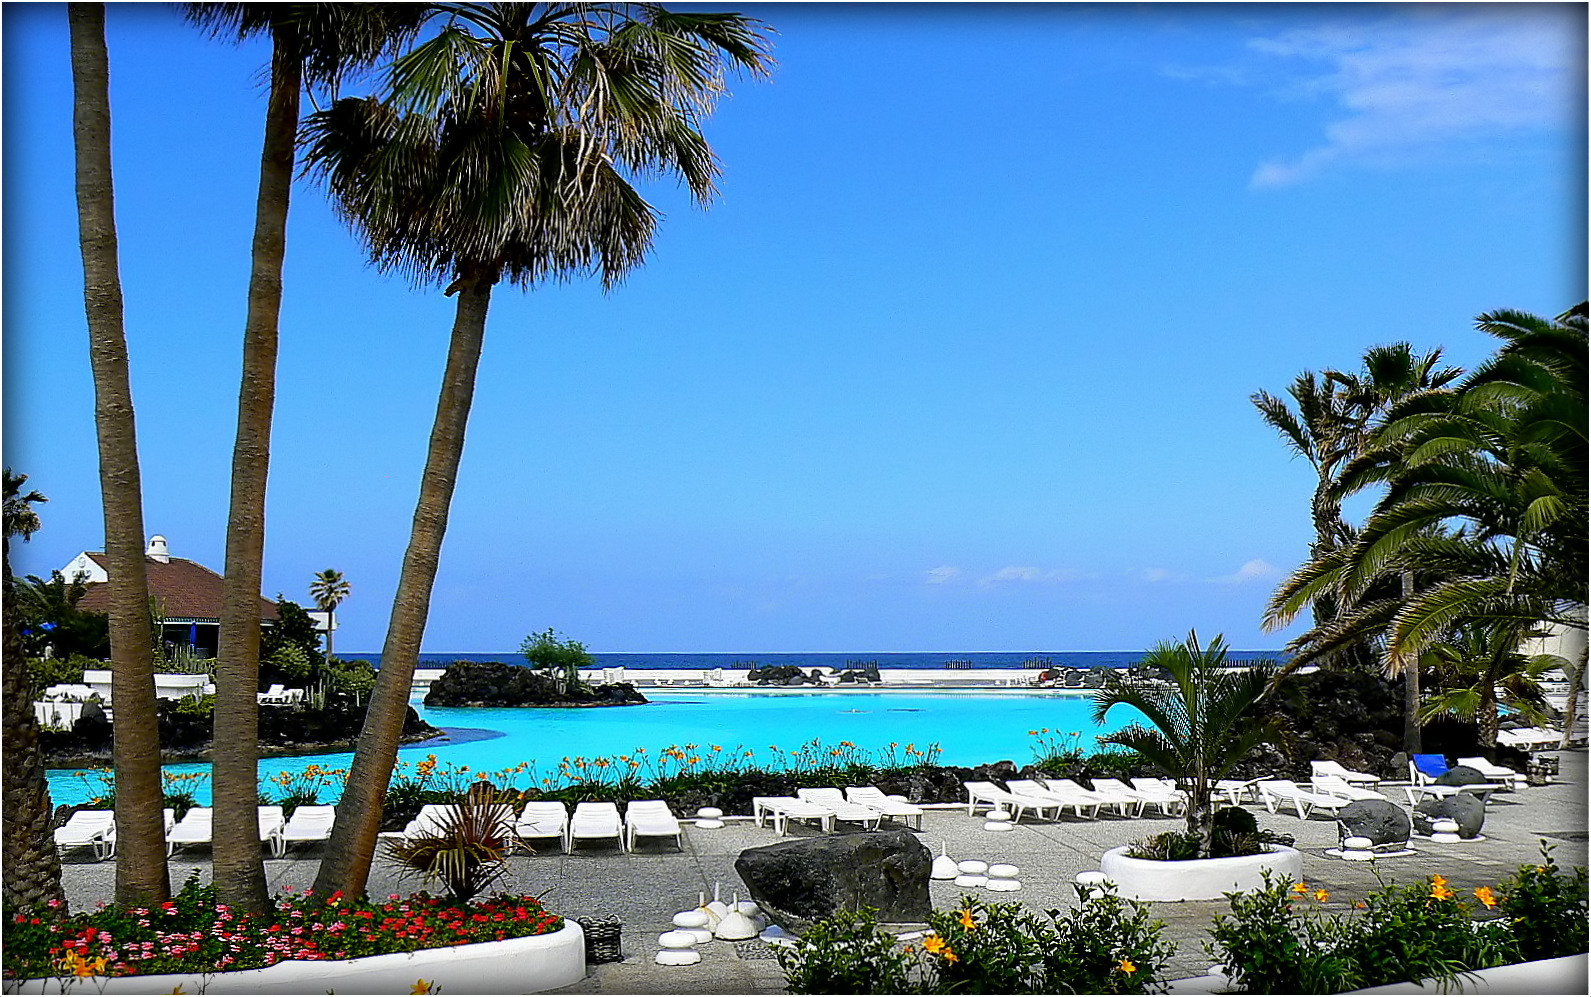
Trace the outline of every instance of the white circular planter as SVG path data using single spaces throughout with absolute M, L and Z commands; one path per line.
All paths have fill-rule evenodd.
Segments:
M 1116 894 L 1127 899 L 1148 901 L 1219 900 L 1226 892 L 1258 890 L 1264 885 L 1264 873 L 1269 870 L 1273 878 L 1296 882 L 1302 879 L 1302 853 L 1293 848 L 1269 844 L 1267 853 L 1261 855 L 1179 861 L 1158 861 L 1132 858 L 1127 855 L 1128 845 L 1108 850 L 1101 859 L 1100 870 L 1115 886 Z

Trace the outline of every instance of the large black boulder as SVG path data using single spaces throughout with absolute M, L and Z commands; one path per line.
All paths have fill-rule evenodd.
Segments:
M 933 859 L 928 849 L 907 830 L 827 835 L 788 841 L 744 850 L 734 864 L 751 895 L 773 922 L 797 932 L 841 910 L 875 909 L 880 923 L 925 923 L 932 909 L 928 884 Z
M 1401 844 L 1408 840 L 1411 829 L 1411 820 L 1403 809 L 1389 800 L 1377 800 L 1365 799 L 1354 801 L 1340 811 L 1337 818 L 1347 831 L 1347 836 L 1360 836 L 1370 839 L 1374 845 Z
M 1485 784 L 1490 781 L 1478 770 L 1468 766 L 1459 765 L 1452 768 L 1435 780 L 1436 785 L 1449 786 L 1459 786 Z
M 582 707 L 636 705 L 648 702 L 630 683 L 617 683 L 560 690 L 553 679 L 539 670 L 497 662 L 458 661 L 448 666 L 440 678 L 432 682 L 424 701 L 426 706 L 469 707 L 507 707 L 530 706 Z
M 1429 835 L 1432 831 L 1432 822 L 1437 819 L 1448 818 L 1458 823 L 1460 837 L 1470 839 L 1479 836 L 1485 817 L 1485 804 L 1476 794 L 1460 792 L 1446 798 L 1425 800 L 1417 805 L 1412 815 L 1415 828 L 1422 834 Z

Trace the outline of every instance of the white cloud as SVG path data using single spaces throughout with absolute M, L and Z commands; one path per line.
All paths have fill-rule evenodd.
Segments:
M 1154 583 L 1165 581 L 1172 578 L 1173 574 L 1169 569 L 1154 567 L 1143 570 L 1143 575 L 1144 579 L 1149 582 Z
M 925 583 L 930 584 L 944 584 L 953 580 L 961 574 L 960 568 L 946 565 L 934 568 L 925 573 Z
M 985 586 L 1003 583 L 1053 583 L 1074 580 L 1082 577 L 1079 572 L 1068 569 L 1043 569 L 1031 566 L 1007 566 L 979 580 L 979 584 Z
M 1238 584 L 1271 578 L 1279 574 L 1279 570 L 1268 562 L 1262 559 L 1251 559 L 1240 566 L 1235 573 L 1213 579 L 1213 581 L 1226 584 Z
M 1297 30 L 1249 42 L 1251 50 L 1291 65 L 1301 62 L 1323 64 L 1326 71 L 1295 80 L 1291 88 L 1301 93 L 1329 95 L 1341 112 L 1326 128 L 1322 143 L 1304 152 L 1267 161 L 1253 172 L 1251 187 L 1274 187 L 1300 183 L 1336 165 L 1402 166 L 1439 155 L 1450 156 L 1467 143 L 1513 139 L 1521 134 L 1577 125 L 1583 116 L 1584 84 L 1583 21 L 1561 8 L 1478 7 L 1461 10 L 1436 8 Z

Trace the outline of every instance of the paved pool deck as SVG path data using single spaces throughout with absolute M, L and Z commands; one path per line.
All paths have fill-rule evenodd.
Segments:
M 551 909 L 565 915 L 612 914 L 623 920 L 623 961 L 589 966 L 586 979 L 557 993 L 660 994 L 759 994 L 783 992 L 783 975 L 765 944 L 715 941 L 702 947 L 703 961 L 691 967 L 660 967 L 653 962 L 658 934 L 670 929 L 673 913 L 696 905 L 698 894 L 721 884 L 724 899 L 743 889 L 732 865 L 742 849 L 779 841 L 771 828 L 736 821 L 712 830 L 686 825 L 683 851 L 670 842 L 644 841 L 635 853 L 584 844 L 571 856 L 552 850 L 512 858 L 506 889 L 540 895 Z M 1268 814 L 1262 805 L 1246 804 L 1264 828 L 1296 836 L 1309 885 L 1330 891 L 1326 910 L 1346 910 L 1383 881 L 1408 883 L 1440 872 L 1462 893 L 1501 881 L 1522 864 L 1537 862 L 1545 839 L 1561 867 L 1587 866 L 1588 784 L 1586 750 L 1555 752 L 1561 768 L 1554 784 L 1493 795 L 1480 841 L 1445 844 L 1416 839 L 1414 855 L 1371 862 L 1347 862 L 1327 857 L 1324 850 L 1337 844 L 1336 824 L 1326 815 L 1302 821 L 1290 813 Z M 1037 910 L 1075 905 L 1072 881 L 1078 872 L 1095 869 L 1104 850 L 1159 831 L 1181 827 L 1181 819 L 1164 817 L 1039 820 L 1029 817 L 1010 832 L 985 832 L 981 815 L 971 818 L 964 808 L 928 811 L 920 837 L 936 856 L 942 844 L 953 858 L 1017 864 L 1023 889 L 1013 893 L 978 891 L 986 901 L 1020 901 Z M 1224 901 L 1151 904 L 1177 949 L 1168 976 L 1202 975 L 1212 961 L 1203 949 L 1212 917 L 1229 909 Z M 73 858 L 65 865 L 65 883 L 74 910 L 111 898 L 114 887 L 113 864 Z M 265 863 L 273 890 L 310 886 L 320 861 L 314 848 Z M 174 888 L 196 870 L 203 880 L 210 876 L 209 855 L 202 850 L 181 852 L 170 861 Z M 397 878 L 393 867 L 378 859 L 369 887 L 372 895 L 420 890 L 422 883 Z M 963 891 L 950 883 L 933 882 L 930 889 L 936 909 L 955 907 Z M 789 837 L 818 833 L 805 825 L 791 823 Z M 1383 784 L 1388 795 L 1402 802 L 1402 790 Z

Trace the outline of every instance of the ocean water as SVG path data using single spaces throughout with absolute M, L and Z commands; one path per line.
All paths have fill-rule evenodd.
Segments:
M 763 667 L 794 665 L 804 668 L 830 668 L 841 670 L 856 662 L 876 662 L 880 668 L 915 669 L 941 669 L 950 661 L 972 663 L 967 667 L 984 669 L 1038 667 L 1067 667 L 1076 669 L 1128 667 L 1143 659 L 1145 651 L 925 652 L 771 653 L 697 653 L 677 652 L 639 653 L 593 653 L 597 667 L 623 667 L 651 669 L 676 669 L 746 668 L 752 661 Z M 521 654 L 517 651 L 420 654 L 420 667 L 441 668 L 454 661 L 497 661 L 514 664 L 524 663 Z M 1245 650 L 1228 652 L 1230 661 L 1286 658 L 1282 651 Z M 342 652 L 337 656 L 351 660 L 364 659 L 379 667 L 380 652 Z

